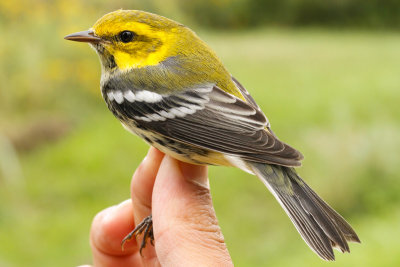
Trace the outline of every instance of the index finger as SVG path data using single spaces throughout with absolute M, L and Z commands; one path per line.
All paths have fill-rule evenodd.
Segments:
M 134 217 L 135 225 L 137 225 L 145 218 L 151 214 L 152 200 L 152 195 L 154 183 L 156 178 L 159 167 L 164 156 L 164 154 L 155 148 L 151 147 L 146 157 L 137 169 L 134 174 L 131 182 L 131 195 L 133 207 L 133 213 Z M 155 248 L 151 246 L 147 246 L 143 251 L 143 261 L 147 261 L 156 258 Z M 143 236 L 140 234 L 138 242 L 140 243 Z M 133 225 L 131 231 L 135 228 Z

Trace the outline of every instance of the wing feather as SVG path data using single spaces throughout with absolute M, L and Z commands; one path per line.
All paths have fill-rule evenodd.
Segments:
M 134 117 L 142 127 L 180 142 L 219 152 L 237 156 L 250 161 L 270 163 L 288 166 L 299 166 L 303 157 L 300 152 L 279 140 L 269 129 L 269 123 L 267 119 L 250 95 L 237 81 L 233 80 L 244 95 L 245 101 L 222 90 L 215 85 L 209 84 L 185 90 L 177 94 L 163 95 L 161 100 L 156 102 L 133 102 L 125 101 L 121 103 L 112 102 L 119 107 L 119 111 L 130 118 Z

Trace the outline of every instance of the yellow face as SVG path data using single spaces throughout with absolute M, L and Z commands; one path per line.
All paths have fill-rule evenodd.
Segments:
M 117 67 L 122 70 L 133 68 L 139 68 L 151 65 L 156 65 L 160 62 L 166 59 L 177 28 L 182 25 L 157 15 L 148 13 L 122 10 L 120 10 L 107 14 L 98 20 L 92 28 L 95 35 L 101 38 L 102 41 L 97 44 L 93 45 L 97 50 L 100 56 L 107 57 L 112 57 Z

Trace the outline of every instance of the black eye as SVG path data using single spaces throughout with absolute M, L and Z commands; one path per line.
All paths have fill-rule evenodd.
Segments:
M 122 42 L 127 43 L 132 41 L 135 35 L 136 34 L 131 31 L 121 31 L 123 32 L 119 33 L 119 37 Z

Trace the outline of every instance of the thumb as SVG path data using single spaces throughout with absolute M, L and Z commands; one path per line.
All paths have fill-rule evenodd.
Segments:
M 165 156 L 160 166 L 156 179 L 153 191 L 153 205 L 152 209 L 154 232 L 156 243 L 156 252 L 159 260 L 162 266 L 231 266 L 232 262 L 228 251 L 212 205 L 211 195 L 208 186 L 207 171 L 207 167 L 189 164 L 178 161 L 168 156 Z

